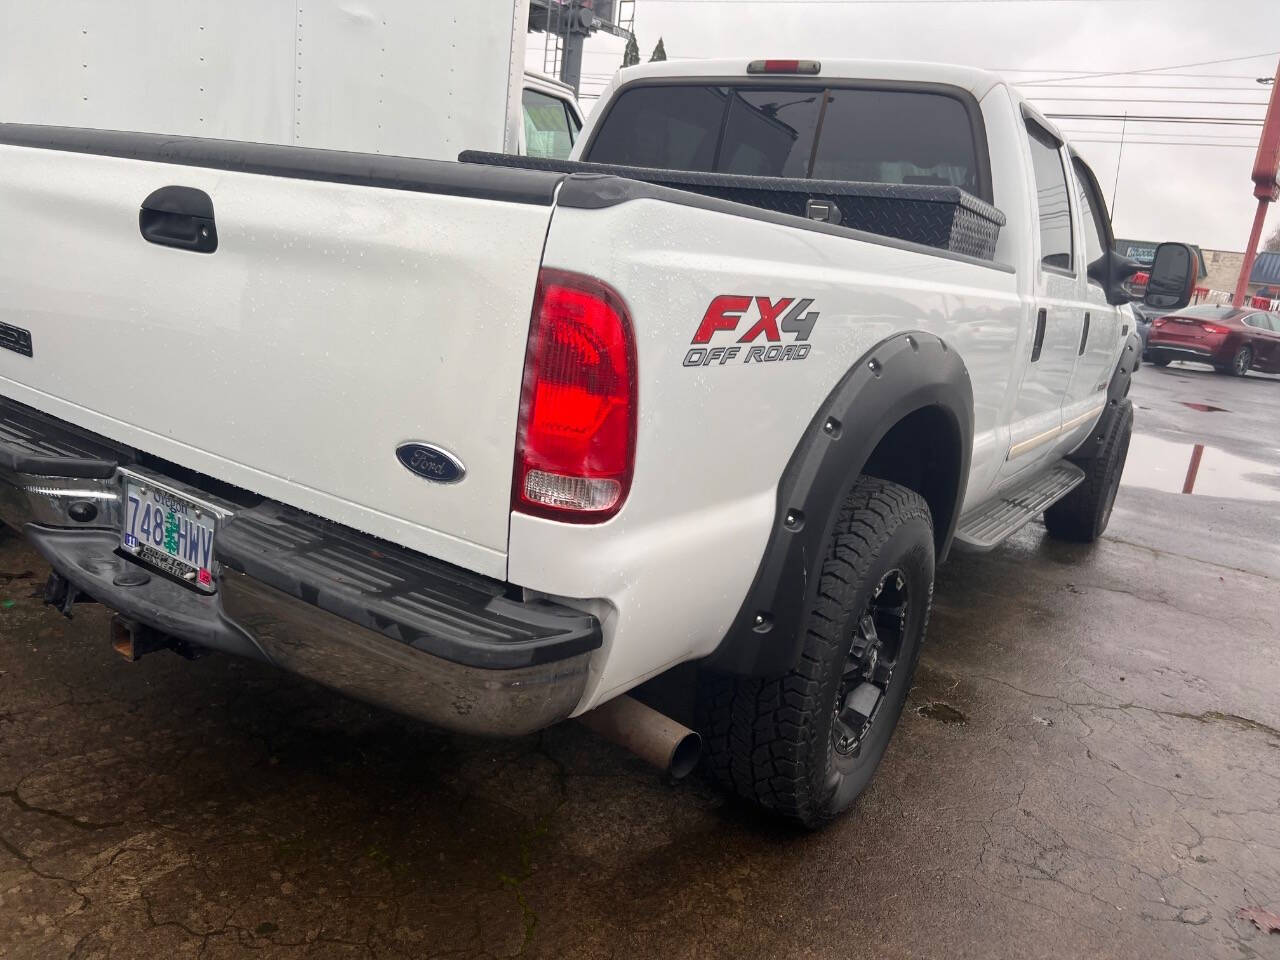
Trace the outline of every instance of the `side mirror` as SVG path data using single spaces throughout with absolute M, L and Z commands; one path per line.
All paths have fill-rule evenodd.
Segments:
M 1190 302 L 1198 276 L 1199 261 L 1193 248 L 1184 243 L 1162 243 L 1157 246 L 1149 272 L 1149 278 L 1144 297 L 1144 301 L 1147 305 L 1168 311 L 1180 309 Z
M 1087 279 L 1100 285 L 1105 292 L 1108 304 L 1121 305 L 1131 302 L 1134 298 L 1127 285 L 1128 281 L 1137 273 L 1143 270 L 1143 266 L 1136 261 L 1120 255 L 1113 250 L 1109 250 L 1087 266 Z

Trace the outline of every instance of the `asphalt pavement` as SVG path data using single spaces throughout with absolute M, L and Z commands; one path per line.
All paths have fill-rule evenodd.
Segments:
M 1138 432 L 1109 531 L 1096 546 L 1057 544 L 1036 523 L 988 555 L 957 555 L 940 571 L 930 635 L 903 722 L 876 778 L 851 815 L 816 835 L 777 826 L 695 778 L 674 785 L 572 723 L 520 741 L 490 742 L 455 736 L 372 709 L 261 665 L 216 655 L 190 663 L 164 652 L 127 665 L 109 648 L 106 611 L 87 605 L 68 622 L 37 597 L 48 570 L 16 536 L 0 540 L 0 958 L 651 958 L 1280 958 L 1280 939 L 1235 916 L 1240 908 L 1280 908 L 1280 377 L 1227 378 L 1189 364 L 1139 370 L 1133 392 Z

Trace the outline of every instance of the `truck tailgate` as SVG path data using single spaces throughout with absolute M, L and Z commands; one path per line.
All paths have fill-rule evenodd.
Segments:
M 462 165 L 242 144 L 46 128 L 49 149 L 38 128 L 0 127 L 0 321 L 29 334 L 30 350 L 0 349 L 0 393 L 168 461 L 491 576 L 505 576 L 514 436 L 530 312 L 557 176 L 469 169 Z M 205 192 L 212 202 L 218 249 L 204 253 L 150 243 L 140 234 L 139 205 L 155 190 L 175 184 Z M 431 483 L 400 465 L 395 449 L 409 440 L 439 445 L 461 461 L 467 473 L 457 484 Z

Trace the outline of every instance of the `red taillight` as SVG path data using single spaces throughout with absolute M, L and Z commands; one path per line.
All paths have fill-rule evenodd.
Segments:
M 813 60 L 785 59 L 767 59 L 751 61 L 748 65 L 747 74 L 791 74 L 816 75 L 820 73 L 821 65 L 819 61 Z
M 600 522 L 616 514 L 628 494 L 634 462 L 636 423 L 636 368 L 634 340 L 627 311 L 619 296 L 601 282 L 581 275 L 545 269 L 539 275 L 522 389 L 513 492 L 513 510 L 578 523 Z
M 1152 320 L 1151 324 L 1152 328 L 1164 326 L 1166 322 L 1165 318 L 1162 317 Z
M 1228 329 L 1214 324 L 1201 322 L 1199 325 L 1204 332 L 1209 334 L 1220 335 L 1228 333 Z

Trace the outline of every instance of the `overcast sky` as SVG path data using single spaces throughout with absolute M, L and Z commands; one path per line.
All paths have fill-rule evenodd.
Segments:
M 1270 87 L 1256 83 L 1254 77 L 1274 77 L 1280 52 L 1280 0 L 803 0 L 635 0 L 635 31 L 644 60 L 662 36 L 669 57 L 837 57 L 923 60 L 974 65 L 1002 72 L 1045 113 L 1181 116 L 1262 119 Z M 1255 207 L 1250 176 L 1259 130 L 1258 126 L 1142 123 L 1128 122 L 1114 213 L 1117 236 L 1192 242 L 1208 248 L 1243 250 Z M 1116 182 L 1118 144 L 1087 141 L 1118 141 L 1122 124 L 1106 120 L 1057 120 L 1098 175 L 1109 200 Z M 620 63 L 623 41 L 599 34 L 588 41 L 582 92 L 584 110 Z M 1086 73 L 1141 70 L 1243 57 L 1250 59 L 1125 76 L 1101 76 L 1034 87 L 1029 82 Z M 541 67 L 542 34 L 529 37 L 531 65 Z M 1267 230 L 1280 226 L 1280 213 L 1272 212 Z M 1075 96 L 1089 100 L 1046 99 Z

